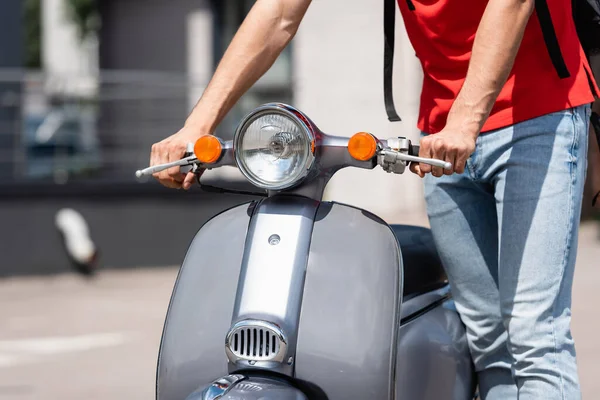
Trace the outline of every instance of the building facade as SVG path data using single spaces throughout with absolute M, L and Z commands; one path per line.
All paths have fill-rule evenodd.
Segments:
M 191 237 L 208 218 L 228 207 L 251 199 L 247 197 L 219 195 L 193 190 L 187 193 L 165 189 L 152 182 L 138 183 L 132 172 L 148 163 L 150 145 L 177 131 L 204 89 L 225 50 L 254 1 L 245 0 L 103 0 L 98 3 L 102 24 L 97 36 L 81 40 L 72 22 L 66 16 L 64 0 L 42 0 L 42 70 L 12 76 L 11 87 L 23 88 L 24 93 L 12 108 L 13 114 L 0 118 L 11 142 L 2 146 L 7 175 L 0 183 L 0 216 L 4 222 L 0 227 L 3 254 L 0 275 L 51 273 L 68 270 L 69 266 L 54 225 L 55 212 L 69 206 L 82 213 L 101 252 L 101 265 L 110 268 L 173 265 L 181 262 Z M 358 131 L 368 131 L 383 138 L 396 135 L 419 139 L 415 126 L 421 76 L 420 68 L 399 22 L 395 76 L 396 105 L 404 121 L 391 124 L 386 119 L 383 102 L 383 52 L 382 5 L 368 0 L 354 0 L 341 7 L 335 2 L 313 2 L 297 35 L 267 74 L 245 95 L 216 132 L 224 138 L 231 138 L 236 124 L 244 114 L 260 104 L 273 101 L 290 103 L 308 114 L 326 133 L 349 136 Z M 336 174 L 329 186 L 325 197 L 365 208 L 392 222 L 425 223 L 421 181 L 410 173 L 400 176 L 389 175 L 380 170 L 369 171 L 349 168 Z M 234 168 L 224 168 L 205 174 L 213 179 L 241 179 L 241 175 Z M 4 67 L 21 67 L 19 48 L 14 48 L 13 57 Z M 2 2 L 0 12 L 13 5 L 12 21 L 19 10 L 18 0 Z

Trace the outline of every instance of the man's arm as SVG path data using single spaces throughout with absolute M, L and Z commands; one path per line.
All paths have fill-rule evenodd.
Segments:
M 183 156 L 188 142 L 193 142 L 203 135 L 211 134 L 224 117 L 239 99 L 273 64 L 281 52 L 294 36 L 309 5 L 312 0 L 257 0 L 230 44 L 209 84 L 181 130 L 175 134 L 152 146 L 150 165 L 154 165 L 178 160 Z M 175 167 L 154 175 L 164 186 L 188 189 L 194 180 L 194 176 L 191 172 L 185 176 L 179 172 L 179 168 Z
M 430 172 L 439 177 L 444 173 L 448 174 L 464 172 L 466 161 L 475 149 L 475 142 L 494 104 L 510 73 L 528 21 L 534 9 L 534 0 L 489 0 L 475 37 L 470 63 L 465 81 L 450 110 L 445 128 L 441 132 L 424 138 L 421 142 L 420 155 L 424 157 L 430 157 L 442 159 L 452 163 L 454 167 L 454 171 L 446 171 L 423 164 L 414 167 L 421 177 Z

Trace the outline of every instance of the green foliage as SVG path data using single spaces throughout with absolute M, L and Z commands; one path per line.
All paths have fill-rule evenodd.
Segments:
M 27 68 L 41 68 L 41 0 L 24 0 L 23 5 L 24 31 L 24 38 L 25 46 L 24 50 L 25 64 Z M 97 0 L 65 0 L 68 16 L 76 24 L 81 40 L 98 30 L 100 26 L 100 20 L 97 7 L 98 3 Z
M 97 0 L 66 0 L 69 15 L 77 26 L 79 34 L 82 39 L 95 32 L 100 28 L 100 20 L 98 12 L 98 4 Z
M 24 36 L 25 46 L 24 50 L 25 66 L 28 68 L 39 68 L 41 64 L 41 0 L 25 0 L 23 4 L 24 22 Z

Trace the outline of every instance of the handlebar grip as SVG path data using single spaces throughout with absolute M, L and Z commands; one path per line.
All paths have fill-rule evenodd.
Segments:
M 419 154 L 420 149 L 420 145 L 411 144 L 410 148 L 409 149 L 409 154 L 414 156 L 418 156 Z

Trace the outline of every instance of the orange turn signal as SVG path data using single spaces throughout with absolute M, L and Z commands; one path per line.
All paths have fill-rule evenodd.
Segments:
M 357 160 L 361 161 L 365 161 L 369 160 L 375 156 L 377 148 L 377 142 L 374 136 L 368 133 L 364 132 L 360 132 L 355 134 L 349 139 L 348 146 L 348 150 L 351 156 Z
M 202 163 L 213 163 L 217 161 L 220 157 L 222 153 L 222 146 L 220 141 L 217 137 L 210 135 L 200 137 L 195 143 L 194 148 L 194 153 L 197 159 Z

